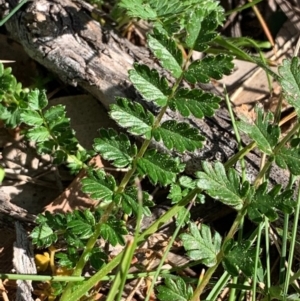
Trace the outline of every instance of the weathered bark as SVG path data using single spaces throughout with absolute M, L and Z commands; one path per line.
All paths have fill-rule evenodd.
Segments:
M 20 222 L 15 222 L 16 234 L 16 241 L 14 244 L 14 256 L 13 261 L 14 267 L 17 273 L 22 274 L 37 274 L 37 271 L 34 259 L 34 255 L 33 248 L 31 242 L 28 238 L 28 234 L 27 233 Z M 17 280 L 17 288 L 16 301 L 33 301 L 32 295 L 33 289 L 32 285 L 32 281 L 27 280 L 23 281 L 21 280 Z

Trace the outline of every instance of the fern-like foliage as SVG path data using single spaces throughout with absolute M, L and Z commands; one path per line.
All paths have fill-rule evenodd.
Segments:
M 285 96 L 290 105 L 292 105 L 295 109 L 297 113 L 297 114 L 299 118 L 300 110 L 299 100 L 300 94 L 300 77 L 299 64 L 299 60 L 298 56 L 291 59 L 293 60 L 284 60 L 282 65 L 278 69 L 281 76 L 280 78 L 280 82 Z
M 216 232 L 213 236 L 208 226 L 202 224 L 200 232 L 197 227 L 194 223 L 191 223 L 189 228 L 190 230 L 190 234 L 185 233 L 181 235 L 181 239 L 184 247 L 187 252 L 187 255 L 193 260 L 200 260 L 205 265 L 209 267 L 215 265 L 217 261 L 217 255 L 220 251 L 221 247 L 221 236 Z
M 133 180 L 147 177 L 151 184 L 170 187 L 169 198 L 175 206 L 186 205 L 189 196 L 195 200 L 203 201 L 203 191 L 210 197 L 234 208 L 240 215 L 247 214 L 255 223 L 267 218 L 274 221 L 278 216 L 278 210 L 289 214 L 294 209 L 291 190 L 282 191 L 278 185 L 269 190 L 266 182 L 256 185 L 242 178 L 234 168 L 226 169 L 222 163 L 202 162 L 203 170 L 197 171 L 195 180 L 182 174 L 186 168 L 174 151 L 181 153 L 190 152 L 203 147 L 205 140 L 198 129 L 189 123 L 163 119 L 165 112 L 170 109 L 185 117 L 205 118 L 212 117 L 219 106 L 221 99 L 196 87 L 200 83 L 207 83 L 212 79 L 218 80 L 231 73 L 233 56 L 221 53 L 214 55 L 204 53 L 201 59 L 193 61 L 193 51 L 206 52 L 214 41 L 228 45 L 230 54 L 238 49 L 219 38 L 217 29 L 225 19 L 223 10 L 216 0 L 159 1 L 155 0 L 121 0 L 120 5 L 130 16 L 153 22 L 152 30 L 147 35 L 147 44 L 154 57 L 163 70 L 163 74 L 141 63 L 135 64 L 129 72 L 129 79 L 143 100 L 153 103 L 159 111 L 156 115 L 136 101 L 119 97 L 111 107 L 109 114 L 124 132 L 118 133 L 112 129 L 100 129 L 91 151 L 86 151 L 79 145 L 63 106 L 49 107 L 45 91 L 22 89 L 9 70 L 0 65 L 0 118 L 11 128 L 23 123 L 25 136 L 35 142 L 38 152 L 52 154 L 56 164 L 67 163 L 74 173 L 84 168 L 87 176 L 82 180 L 82 190 L 99 203 L 93 209 L 65 214 L 52 215 L 48 213 L 37 218 L 38 225 L 31 234 L 34 244 L 43 249 L 64 240 L 64 251 L 57 254 L 58 264 L 74 269 L 74 275 L 80 275 L 87 263 L 95 269 L 95 275 L 83 284 L 68 284 L 65 289 L 59 288 L 62 293 L 62 301 L 80 299 L 91 287 L 101 279 L 97 270 L 111 264 L 103 249 L 94 245 L 100 238 L 110 246 L 125 245 L 125 235 L 128 231 L 124 216 L 135 215 L 139 221 L 140 215 L 150 215 L 154 203 L 148 192 L 142 192 Z M 221 236 L 204 225 L 199 229 L 191 222 L 189 230 L 180 237 L 190 259 L 199 260 L 207 266 L 212 268 L 219 263 L 219 256 L 224 256 L 223 267 L 236 277 L 240 269 L 247 277 L 253 275 L 254 250 L 249 241 L 237 243 L 230 236 L 222 246 Z M 237 126 L 255 141 L 260 150 L 275 160 L 279 166 L 289 168 L 293 174 L 299 174 L 298 150 L 287 144 L 280 146 L 280 127 L 273 124 L 273 116 L 257 110 L 258 117 L 254 126 L 242 121 Z M 164 285 L 157 287 L 160 300 L 191 300 L 193 293 L 192 288 L 180 278 L 173 280 L 167 278 Z M 298 59 L 286 63 L 279 72 L 293 83 L 282 81 L 288 99 L 298 112 L 296 96 L 287 92 L 290 88 L 298 95 L 299 84 Z M 103 169 L 96 169 L 88 165 L 87 160 L 96 153 L 116 167 L 126 170 L 121 178 L 116 178 Z M 165 152 L 149 147 L 154 140 L 160 142 Z M 185 208 L 176 212 L 178 221 L 187 216 Z M 133 143 L 133 136 L 141 138 L 141 144 Z M 131 241 L 126 248 L 126 261 L 130 249 Z M 138 232 L 135 243 L 142 243 Z M 245 254 L 244 258 L 238 258 L 241 253 Z
M 240 270 L 248 277 L 254 277 L 255 267 L 254 263 L 255 257 L 255 252 L 256 252 L 255 248 L 251 245 L 251 241 L 247 240 L 238 243 L 233 240 L 230 240 L 225 243 L 224 248 L 224 256 L 223 265 L 226 270 L 233 276 L 238 276 Z M 260 261 L 257 268 L 261 268 L 261 263 Z
M 269 155 L 273 155 L 273 150 L 278 141 L 280 134 L 280 126 L 272 124 L 273 116 L 271 112 L 269 112 L 264 116 L 263 110 L 256 108 L 257 118 L 254 125 L 252 125 L 244 121 L 237 123 L 240 130 L 248 134 L 257 144 L 260 150 Z
M 242 209 L 244 202 L 244 197 L 248 194 L 249 186 L 249 182 L 241 183 L 240 177 L 234 169 L 230 169 L 227 174 L 224 167 L 224 165 L 218 162 L 213 166 L 207 162 L 203 162 L 203 172 L 197 172 L 196 174 L 199 179 L 197 182 L 198 187 L 202 189 L 207 192 L 210 196 L 223 202 L 224 203 L 237 209 Z
M 134 248 L 156 230 L 159 223 L 155 223 L 142 235 L 137 230 L 135 240 L 127 243 L 124 256 L 119 255 L 114 259 L 108 260 L 108 254 L 96 242 L 100 239 L 108 245 L 126 245 L 125 236 L 129 230 L 126 221 L 127 216 L 134 215 L 139 222 L 143 215 L 151 215 L 151 207 L 155 203 L 150 194 L 140 189 L 139 183 L 146 177 L 153 185 L 166 186 L 170 188 L 168 196 L 174 206 L 165 216 L 159 218 L 163 220 L 177 215 L 177 225 L 188 224 L 190 228 L 180 237 L 189 258 L 200 261 L 212 270 L 217 267 L 221 260 L 224 268 L 233 276 L 238 276 L 240 271 L 248 277 L 252 277 L 256 268 L 260 268 L 260 262 L 255 260 L 255 249 L 250 240 L 234 241 L 234 234 L 246 214 L 254 223 L 259 223 L 267 218 L 274 222 L 280 213 L 291 214 L 295 206 L 292 190 L 276 185 L 271 189 L 264 177 L 274 160 L 280 168 L 288 168 L 292 175 L 300 175 L 299 139 L 292 136 L 300 129 L 296 127 L 282 139 L 280 127 L 274 123 L 273 115 L 257 109 L 257 119 L 254 125 L 248 124 L 245 120 L 238 122 L 238 128 L 249 136 L 267 157 L 266 164 L 262 169 L 256 182 L 251 184 L 247 179 L 247 171 L 242 177 L 234 168 L 229 168 L 220 162 L 202 162 L 202 170 L 196 171 L 196 179 L 182 175 L 185 167 L 176 153 L 192 152 L 203 147 L 205 140 L 198 129 L 187 121 L 165 120 L 164 115 L 168 109 L 175 111 L 183 117 L 201 118 L 212 117 L 219 107 L 221 98 L 197 88 L 199 83 L 207 83 L 212 79 L 219 79 L 231 73 L 233 66 L 231 53 L 261 65 L 268 70 L 261 62 L 239 49 L 236 43 L 218 36 L 217 28 L 225 21 L 224 11 L 216 0 L 121 0 L 119 5 L 130 17 L 143 19 L 152 22 L 152 30 L 147 35 L 147 44 L 162 72 L 141 63 L 134 64 L 128 78 L 143 100 L 152 103 L 159 112 L 155 114 L 136 101 L 119 97 L 111 107 L 109 113 L 123 131 L 119 133 L 112 129 L 99 129 L 99 136 L 94 139 L 93 150 L 86 151 L 80 146 L 72 129 L 64 107 L 60 105 L 49 107 L 45 91 L 23 89 L 12 74 L 0 64 L 0 117 L 7 127 L 15 127 L 21 124 L 26 138 L 35 142 L 38 152 L 52 154 L 55 164 L 67 164 L 74 173 L 84 168 L 86 175 L 82 182 L 82 191 L 98 202 L 93 209 L 82 211 L 76 210 L 71 213 L 53 215 L 47 212 L 37 218 L 37 225 L 31 234 L 33 242 L 39 249 L 58 244 L 62 251 L 56 254 L 57 264 L 74 270 L 74 275 L 81 275 L 87 264 L 94 269 L 94 275 L 85 282 L 56 285 L 56 294 L 62 294 L 61 301 L 78 300 L 83 297 L 87 298 L 87 292 L 119 263 L 120 258 L 126 259 L 126 264 L 121 264 L 121 274 L 131 260 L 130 255 Z M 230 206 L 239 212 L 227 237 L 223 241 L 220 235 L 203 224 L 199 230 L 196 224 L 189 222 L 190 216 L 184 206 L 193 200 L 203 202 L 204 195 Z M 295 58 L 290 61 L 285 61 L 279 69 L 279 79 L 288 102 L 294 107 L 299 117 L 300 108 L 299 104 L 300 86 L 299 59 Z M 174 300 L 200 300 L 197 292 L 203 283 L 208 283 L 208 279 L 203 279 L 195 291 L 181 278 L 174 279 L 166 278 L 164 284 L 157 287 L 158 297 L 161 301 Z M 125 173 L 118 179 L 104 169 L 96 169 L 86 163 L 96 153 Z M 205 53 L 215 43 L 227 49 L 226 54 L 220 52 L 215 55 Z M 203 52 L 202 59 L 192 60 L 193 51 Z M 150 147 L 151 143 L 156 141 L 160 143 L 164 152 Z M 115 282 L 121 292 L 120 280 L 117 274 Z M 140 137 L 140 143 L 133 142 L 134 137 Z M 210 269 L 203 277 L 211 277 Z M 4 172 L 0 168 L 0 182 Z
M 165 280 L 165 285 L 161 285 L 157 287 L 159 300 L 164 301 L 171 301 L 175 300 L 182 301 L 187 301 L 191 299 L 193 292 L 192 286 L 191 285 L 187 285 L 182 278 L 178 277 L 177 278 L 173 280 L 173 279 L 167 277 Z

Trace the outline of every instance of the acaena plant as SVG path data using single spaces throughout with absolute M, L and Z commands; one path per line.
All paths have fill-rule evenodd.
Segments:
M 36 219 L 38 225 L 31 233 L 32 242 L 40 249 L 64 243 L 63 248 L 56 255 L 57 264 L 68 269 L 73 276 L 81 276 L 86 265 L 94 271 L 92 276 L 84 281 L 54 283 L 55 293 L 62 301 L 77 300 L 87 295 L 96 284 L 107 277 L 114 268 L 118 266 L 107 300 L 120 300 L 126 277 L 135 248 L 142 243 L 172 217 L 177 216 L 177 228 L 175 238 L 181 225 L 188 223 L 189 229 L 180 236 L 188 257 L 208 267 L 201 280 L 193 286 L 185 282 L 183 278 L 165 275 L 165 283 L 156 287 L 159 300 L 198 300 L 219 265 L 223 264 L 225 284 L 233 277 L 241 275 L 252 279 L 253 285 L 247 288 L 255 295 L 256 283 L 268 275 L 260 261 L 260 239 L 263 224 L 278 219 L 278 212 L 284 212 L 286 219 L 295 207 L 291 186 L 283 189 L 280 184 L 270 187 L 266 174 L 274 162 L 279 166 L 290 171 L 292 177 L 300 174 L 300 157 L 298 133 L 299 127 L 298 123 L 282 138 L 279 124 L 274 122 L 272 113 L 265 114 L 258 108 L 256 122 L 252 126 L 244 121 L 234 122 L 238 129 L 253 138 L 252 149 L 255 145 L 267 158 L 255 182 L 251 184 L 247 179 L 247 169 L 242 177 L 231 165 L 246 155 L 249 149 L 242 147 L 238 154 L 227 162 L 202 162 L 203 169 L 196 172 L 194 179 L 183 174 L 185 166 L 178 158 L 149 147 L 153 140 L 160 142 L 169 150 L 175 150 L 179 153 L 190 152 L 203 147 L 205 139 L 198 129 L 185 122 L 178 122 L 174 120 L 162 121 L 167 110 L 176 111 L 184 117 L 193 116 L 197 118 L 211 117 L 219 107 L 220 98 L 197 87 L 198 83 L 207 83 L 212 79 L 218 80 L 232 72 L 234 54 L 257 63 L 268 71 L 268 67 L 258 58 L 245 53 L 231 42 L 219 36 L 217 30 L 224 20 L 224 12 L 218 2 L 213 0 L 158 1 L 122 0 L 119 5 L 127 10 L 129 17 L 144 19 L 153 23 L 153 30 L 147 37 L 148 46 L 168 76 L 163 76 L 156 70 L 137 62 L 129 72 L 129 79 L 144 100 L 155 104 L 160 110 L 156 116 L 139 103 L 129 99 L 118 98 L 110 109 L 110 117 L 131 135 L 144 138 L 139 148 L 129 136 L 111 129 L 100 129 L 100 137 L 95 138 L 93 151 L 86 151 L 79 144 L 62 105 L 49 107 L 45 91 L 24 89 L 16 81 L 9 68 L 5 69 L 0 64 L 0 118 L 9 128 L 22 124 L 27 138 L 36 142 L 37 152 L 52 154 L 54 164 L 66 163 L 74 174 L 84 167 L 87 175 L 82 181 L 82 190 L 99 203 L 93 209 L 53 215 L 47 212 Z M 203 193 L 235 209 L 237 214 L 232 226 L 225 239 L 203 224 L 200 229 L 189 220 L 189 211 L 184 207 L 202 198 Z M 143 215 L 151 215 L 151 207 L 155 203 L 147 192 L 141 192 L 134 180 L 148 177 L 152 185 L 170 186 L 169 197 L 173 206 L 147 229 L 141 233 L 139 226 Z M 287 100 L 299 112 L 300 79 L 298 58 L 285 62 L 279 70 L 280 76 L 270 73 L 280 81 Z M 87 162 L 96 153 L 116 167 L 128 170 L 119 181 L 104 170 L 89 166 Z M 259 225 L 257 232 L 246 239 L 235 240 L 235 234 L 246 216 Z M 126 246 L 117 256 L 109 260 L 106 251 L 96 244 L 99 237 L 112 247 L 118 244 Z M 129 232 L 123 215 L 135 215 L 137 219 L 135 234 L 127 244 L 123 236 Z M 205 53 L 214 42 L 226 48 L 226 53 L 209 54 Z M 289 278 L 287 273 L 280 292 L 284 298 L 288 296 Z M 203 59 L 192 60 L 193 51 L 204 52 Z M 264 293 L 270 297 L 271 287 L 268 281 Z M 215 300 L 216 292 L 212 289 L 208 300 Z

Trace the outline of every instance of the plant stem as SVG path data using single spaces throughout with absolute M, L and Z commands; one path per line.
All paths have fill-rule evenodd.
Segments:
M 111 202 L 95 227 L 95 231 L 88 241 L 84 250 L 74 270 L 73 275 L 78 277 L 81 273 L 97 240 L 100 235 L 102 224 L 106 223 L 114 209 L 116 204 L 113 202 Z M 116 192 L 117 193 L 123 192 L 136 170 L 138 160 L 143 157 L 150 144 L 151 140 L 145 140 L 142 145 L 138 153 L 133 161 L 132 167 L 124 176 Z M 168 107 L 168 103 L 166 106 L 162 107 L 159 113 L 154 122 L 153 129 L 159 126 L 162 119 Z M 168 98 L 168 101 L 173 98 L 183 78 L 183 71 L 181 76 L 177 79 Z M 61 301 L 67 300 L 73 285 L 72 283 L 68 283 L 68 284 L 63 294 L 62 293 Z M 189 59 L 192 54 L 191 50 L 187 58 Z M 182 70 L 187 66 L 187 62 L 186 62 Z
M 298 180 L 297 204 L 294 216 L 294 220 L 292 232 L 292 236 L 290 246 L 290 251 L 288 261 L 288 265 L 286 271 L 286 276 L 284 285 L 283 296 L 283 300 L 285 301 L 287 297 L 288 289 L 290 282 L 291 273 L 294 256 L 295 247 L 297 236 L 298 224 L 300 212 L 300 187 L 299 182 Z
M 83 296 L 98 282 L 102 280 L 107 274 L 119 264 L 123 256 L 124 250 L 118 254 L 112 261 L 107 264 L 99 271 L 89 279 L 83 283 L 73 292 L 69 289 L 68 291 L 65 290 L 62 297 L 61 296 L 61 301 L 70 301 L 70 300 L 74 301 L 78 300 Z M 197 189 L 194 189 L 185 197 L 157 220 L 146 230 L 138 236 L 136 242 L 138 246 L 145 241 L 150 235 L 154 233 L 169 220 L 177 214 L 181 209 L 181 208 L 186 206 L 195 196 L 201 190 Z
M 223 258 L 224 254 L 221 246 L 221 250 L 217 255 L 217 262 L 214 266 L 209 268 L 205 274 L 200 284 L 196 289 L 192 297 L 191 301 L 199 301 L 200 296 L 214 273 L 221 262 Z M 223 245 L 229 240 L 232 239 L 238 228 L 242 219 L 243 219 L 247 211 L 246 210 L 247 205 L 246 207 L 245 205 L 238 213 L 233 223 L 229 232 L 224 240 Z
M 191 208 L 194 203 L 196 196 L 196 194 L 193 199 L 190 203 L 184 215 L 181 219 L 180 222 L 176 228 L 167 246 L 164 251 L 163 255 L 157 268 L 156 267 L 156 272 L 153 278 L 152 279 L 151 285 L 148 289 L 146 299 L 145 297 L 145 301 L 148 301 L 150 297 L 151 299 L 151 294 L 156 283 L 158 277 L 162 268 L 162 267 L 166 260 L 170 250 L 181 228 L 184 223 L 186 217 L 190 211 Z
M 0 22 L 0 28 L 3 25 L 16 13 L 28 0 L 23 0 L 15 6 L 10 12 L 10 13 L 3 18 Z
M 228 160 L 224 165 L 225 169 L 227 169 L 236 163 L 244 157 L 256 147 L 256 142 L 254 141 L 252 142 L 243 148 L 237 153 Z
M 300 128 L 300 124 L 298 123 L 297 122 L 294 126 L 288 133 L 278 144 L 273 151 L 273 156 L 275 157 L 281 149 L 291 138 L 299 129 Z M 253 185 L 256 187 L 258 186 L 261 180 L 270 167 L 273 161 L 273 158 L 269 158 L 269 159 L 259 173 Z

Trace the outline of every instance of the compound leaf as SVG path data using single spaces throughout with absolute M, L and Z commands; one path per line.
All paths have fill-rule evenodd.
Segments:
M 249 124 L 244 121 L 237 122 L 237 125 L 240 130 L 246 133 L 256 142 L 259 149 L 263 152 L 269 155 L 273 155 L 273 147 L 277 144 L 280 134 L 280 127 L 277 125 L 273 125 L 269 123 L 273 120 L 273 114 L 269 111 L 265 116 L 261 109 L 257 108 L 256 110 L 257 114 L 257 118 L 254 125 Z
M 167 105 L 168 95 L 172 92 L 168 85 L 168 81 L 164 77 L 160 77 L 157 71 L 154 69 L 151 70 L 148 66 L 144 65 L 134 64 L 134 70 L 129 70 L 129 77 L 134 86 L 147 101 L 154 101 L 157 105 L 162 106 Z
M 221 54 L 215 56 L 207 55 L 204 59 L 195 61 L 190 65 L 188 69 L 184 74 L 185 79 L 191 83 L 194 84 L 198 82 L 203 83 L 209 83 L 211 78 L 217 79 L 221 79 L 224 74 L 229 75 L 234 66 L 232 62 L 233 58 L 232 56 Z
M 4 101 L 5 102 L 8 100 L 15 99 L 15 96 L 18 96 L 22 90 L 22 88 L 21 84 L 17 82 L 16 78 L 11 74 L 12 69 L 10 68 L 4 68 L 4 64 L 0 63 L 0 102 Z
M 93 248 L 90 256 L 89 260 L 92 266 L 95 270 L 100 270 L 108 259 L 108 258 L 107 254 L 103 251 L 97 246 L 98 247 Z
M 191 90 L 185 89 L 179 89 L 174 98 L 170 102 L 170 108 L 174 111 L 178 110 L 182 116 L 187 117 L 191 114 L 197 118 L 203 118 L 206 116 L 210 117 L 214 115 L 214 113 L 219 107 L 220 98 L 210 93 L 204 92 L 202 90 L 196 89 Z
M 136 216 L 137 215 L 139 210 L 138 193 L 137 189 L 134 187 L 129 187 L 122 193 L 121 197 L 122 197 L 121 201 L 122 207 L 124 211 L 127 215 L 131 215 L 133 212 Z M 152 207 L 154 204 L 152 200 L 151 202 L 150 195 L 144 191 L 142 193 L 142 213 L 147 216 L 151 215 L 151 211 L 150 211 L 149 207 Z
M 33 110 L 41 110 L 45 108 L 47 106 L 48 102 L 45 90 L 33 89 L 35 90 L 31 90 L 27 95 L 28 107 Z
M 299 58 L 297 57 L 293 57 L 292 60 L 284 60 L 282 65 L 278 69 L 280 76 L 279 81 L 282 87 L 284 95 L 287 101 L 290 105 L 294 107 L 297 113 L 298 117 L 300 117 L 300 77 Z
M 158 30 L 154 29 L 153 35 L 148 35 L 148 43 L 149 47 L 157 58 L 160 60 L 162 66 L 166 69 L 170 71 L 175 78 L 179 78 L 182 72 L 181 66 L 183 62 L 183 59 L 181 51 L 178 48 L 175 41 L 171 38 L 170 38 L 158 31 Z
M 187 301 L 191 300 L 193 294 L 193 290 L 191 286 L 192 285 L 187 285 L 182 278 L 178 277 L 174 280 L 166 276 L 165 281 L 165 285 L 160 285 L 157 287 L 158 295 L 159 300 L 164 301 Z
M 177 174 L 184 170 L 184 165 L 180 163 L 178 158 L 174 159 L 166 154 L 159 153 L 155 150 L 151 149 L 146 151 L 145 155 L 141 158 L 138 159 L 137 164 L 137 170 L 141 176 L 147 175 L 152 183 L 155 184 L 159 183 L 164 186 L 175 182 Z
M 281 188 L 280 184 L 275 186 L 267 193 L 267 182 L 265 182 L 259 186 L 255 192 L 250 203 L 248 207 L 248 214 L 249 218 L 255 222 L 259 222 L 263 221 L 265 216 L 271 221 L 277 220 L 278 216 L 277 211 L 279 210 L 285 213 L 291 214 L 293 210 L 295 202 L 292 198 L 293 194 L 293 190 L 285 190 L 283 193 L 279 194 Z
M 186 28 L 187 32 L 186 45 L 190 48 L 201 52 L 205 50 L 209 47 L 208 43 L 215 39 L 217 35 L 216 29 L 218 25 L 218 18 L 217 11 L 213 11 L 208 14 L 206 6 L 203 5 L 198 7 L 189 14 Z M 219 3 L 215 2 L 215 6 L 217 7 Z
M 242 241 L 237 243 L 230 239 L 225 247 L 224 255 L 224 259 L 222 263 L 225 269 L 233 276 L 238 276 L 240 269 L 247 277 L 251 277 L 254 275 L 255 267 L 255 257 L 256 249 L 251 247 L 251 241 Z M 259 267 L 261 267 L 261 264 L 259 260 Z
M 110 114 L 113 119 L 118 122 L 121 127 L 127 128 L 129 132 L 135 135 L 144 135 L 146 139 L 151 139 L 151 132 L 154 121 L 154 115 L 148 111 L 145 111 L 143 107 L 139 103 L 134 103 L 124 98 L 117 98 L 117 105 L 112 105 Z
M 173 204 L 176 203 L 177 203 L 191 191 L 191 190 L 196 188 L 196 181 L 191 178 L 187 176 L 181 176 L 178 180 L 179 183 L 177 184 L 172 183 L 170 186 L 169 194 L 167 195 L 168 199 L 171 199 Z
M 278 166 L 284 169 L 288 168 L 290 172 L 294 175 L 300 175 L 300 150 L 297 146 L 297 148 L 292 148 L 282 147 L 275 157 L 275 161 Z
M 126 9 L 129 16 L 135 18 L 140 18 L 146 20 L 151 20 L 153 21 L 159 18 L 160 20 L 165 17 L 166 18 L 175 14 L 177 15 L 183 12 L 189 3 L 181 0 L 166 1 L 166 0 L 161 1 L 153 0 L 148 1 L 138 0 L 120 0 L 119 6 Z
M 66 115 L 65 106 L 61 105 L 51 106 L 48 110 L 47 109 L 44 113 L 44 117 L 49 127 L 50 128 L 52 129 L 58 122 L 59 121 L 65 118 Z
M 20 124 L 21 122 L 20 114 L 22 110 L 18 107 L 13 105 L 8 107 L 7 107 L 4 105 L 0 104 L 0 120 L 2 120 L 4 121 L 6 126 L 10 128 L 14 128 Z
M 45 248 L 50 246 L 55 242 L 57 241 L 57 235 L 50 226 L 46 223 L 42 223 L 42 224 L 34 228 L 30 235 L 32 239 L 33 244 L 36 244 L 38 248 L 44 247 Z
M 82 191 L 86 193 L 90 194 L 92 199 L 99 200 L 108 201 L 112 201 L 113 196 L 115 187 L 116 187 L 116 183 L 114 177 L 110 175 L 106 175 L 104 171 L 100 169 L 96 170 L 89 170 L 86 178 L 82 179 Z
M 118 245 L 116 244 L 125 245 L 125 241 L 123 235 L 125 235 L 128 233 L 125 226 L 125 222 L 123 220 L 119 219 L 115 216 L 110 216 L 110 217 L 107 222 L 101 225 L 100 231 L 100 235 L 113 246 L 114 246 Z
M 203 162 L 202 166 L 204 171 L 198 172 L 197 171 L 196 175 L 199 180 L 197 182 L 197 186 L 201 189 L 205 190 L 207 194 L 214 198 L 219 200 L 223 203 L 227 205 L 231 206 L 238 210 L 242 208 L 244 202 L 243 198 L 245 193 L 243 188 L 240 182 L 240 177 L 234 169 L 229 169 L 227 175 L 224 166 L 220 162 L 216 162 L 214 166 L 207 162 Z
M 27 125 L 34 126 L 39 126 L 43 124 L 43 119 L 39 114 L 38 112 L 31 110 L 23 110 L 21 114 L 21 121 L 27 124 Z
M 77 262 L 78 262 L 79 257 L 78 255 L 76 256 L 72 251 L 73 248 L 74 250 L 74 247 L 69 246 L 67 253 L 57 252 L 55 254 L 55 258 L 57 261 L 60 267 L 66 267 L 67 269 L 71 269 L 75 267 Z
M 146 20 L 154 20 L 157 18 L 157 14 L 156 10 L 152 8 L 149 2 L 146 3 L 142 0 L 129 0 L 131 1 L 125 0 L 121 0 L 119 4 L 119 6 L 126 9 L 129 16 L 135 18 L 140 18 Z
M 47 128 L 43 126 L 38 126 L 40 127 L 29 129 L 26 134 L 26 135 L 28 139 L 38 142 L 42 142 L 48 140 L 51 136 Z
M 116 131 L 112 129 L 100 129 L 101 138 L 94 139 L 94 143 L 93 147 L 96 152 L 100 153 L 102 157 L 106 160 L 113 161 L 113 165 L 119 168 L 123 168 L 131 164 L 132 158 L 136 155 L 137 151 L 136 145 L 131 145 L 129 138 L 124 134 L 120 134 L 118 135 Z
M 217 261 L 217 254 L 219 253 L 221 246 L 221 242 L 222 238 L 216 231 L 213 237 L 209 227 L 203 224 L 201 226 L 200 232 L 197 227 L 196 224 L 192 223 L 190 225 L 190 234 L 185 233 L 180 236 L 184 247 L 187 252 L 187 255 L 193 260 L 201 260 L 202 263 L 209 267 L 215 265 Z
M 153 136 L 157 142 L 158 141 L 162 140 L 165 146 L 169 149 L 176 149 L 180 152 L 184 152 L 185 150 L 192 151 L 198 148 L 202 148 L 203 144 L 204 138 L 203 136 L 199 134 L 199 130 L 190 126 L 188 123 L 178 123 L 174 120 L 170 120 L 165 122 L 159 127 L 153 130 Z
M 69 230 L 76 236 L 80 239 L 86 239 L 90 238 L 93 234 L 93 227 L 87 222 L 82 220 L 77 219 L 70 221 L 67 225 L 67 229 Z

